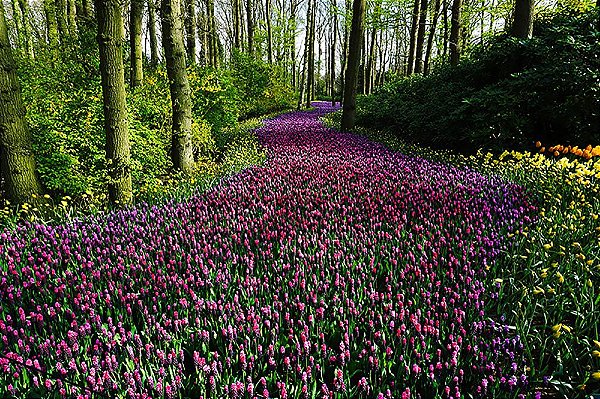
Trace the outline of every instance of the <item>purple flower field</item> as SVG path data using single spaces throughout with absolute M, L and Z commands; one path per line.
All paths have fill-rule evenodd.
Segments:
M 358 135 L 326 129 L 318 118 L 334 108 L 317 102 L 315 111 L 289 113 L 266 122 L 257 132 L 269 155 L 265 166 L 250 168 L 184 203 L 169 203 L 160 207 L 143 206 L 62 226 L 22 225 L 14 232 L 1 233 L 0 247 L 0 395 L 56 397 L 327 398 L 403 398 L 516 397 L 528 393 L 521 339 L 490 312 L 498 299 L 485 271 L 509 244 L 505 233 L 529 223 L 533 209 L 521 187 L 465 170 L 395 153 Z

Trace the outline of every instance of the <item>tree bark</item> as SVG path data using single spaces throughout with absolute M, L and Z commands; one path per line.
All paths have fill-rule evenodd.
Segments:
M 248 54 L 252 54 L 254 50 L 253 48 L 254 44 L 254 31 L 253 4 L 252 0 L 246 0 L 246 6 L 247 26 Z
M 337 28 L 338 24 L 337 15 L 337 0 L 331 0 L 332 11 L 333 15 L 332 28 L 332 41 L 330 51 L 330 88 L 331 92 L 332 106 L 335 106 L 336 102 L 335 95 L 335 88 L 336 66 L 335 55 L 337 44 Z
M 67 18 L 69 33 L 71 37 L 76 37 L 77 35 L 77 16 L 75 0 L 68 0 L 67 3 L 67 14 L 68 20 Z
M 418 31 L 417 35 L 416 48 L 415 64 L 414 71 L 416 73 L 422 73 L 423 69 L 423 54 L 425 35 L 427 16 L 428 0 L 421 0 Z
M 191 173 L 193 169 L 193 151 L 191 138 L 192 116 L 192 107 L 190 86 L 187 75 L 185 59 L 185 49 L 183 41 L 183 30 L 180 12 L 181 8 L 179 0 L 162 0 L 161 10 L 162 30 L 162 40 L 165 54 L 172 106 L 172 142 L 171 157 L 175 171 L 179 170 L 187 174 Z
M 352 5 L 351 0 L 345 0 L 344 30 L 343 46 L 343 50 L 341 62 L 341 74 L 340 78 L 341 84 L 341 104 L 345 100 L 343 99 L 345 91 L 345 81 L 347 61 L 348 51 L 348 43 L 349 33 L 348 24 L 348 20 L 347 16 Z
M 32 58 L 34 57 L 34 50 L 32 42 L 31 32 L 29 22 L 30 24 L 29 17 L 29 5 L 27 0 L 19 0 L 19 7 L 21 12 L 22 22 L 22 27 L 24 39 L 25 50 L 27 55 Z
M 413 14 L 410 32 L 409 43 L 409 51 L 407 65 L 407 75 L 411 75 L 414 71 L 415 55 L 416 48 L 417 34 L 419 25 L 420 11 L 419 13 L 420 5 L 420 0 L 415 0 L 413 7 Z
M 104 123 L 106 139 L 106 157 L 109 180 L 108 187 L 110 202 L 121 206 L 131 202 L 132 196 L 132 188 L 130 166 L 130 144 L 127 119 L 126 99 L 122 45 L 123 39 L 123 31 L 122 8 L 120 0 L 96 0 L 95 4 L 98 27 L 98 39 L 100 55 L 100 65 L 103 97 L 104 111 Z
M 156 0 L 147 0 L 148 14 L 148 31 L 150 43 L 151 63 L 153 66 L 157 66 L 159 62 L 159 56 L 158 41 L 156 27 Z
M 364 91 L 366 95 L 371 94 L 372 86 L 372 78 L 374 63 L 375 53 L 376 35 L 377 31 L 374 25 L 371 32 L 369 52 L 366 65 L 364 81 Z
M 0 172 L 4 182 L 5 193 L 10 200 L 16 203 L 28 202 L 33 200 L 32 196 L 40 194 L 42 190 L 35 169 L 35 161 L 32 146 L 32 137 L 25 120 L 26 111 L 22 101 L 21 91 L 16 72 L 16 66 L 10 45 L 3 4 L 0 0 Z
M 240 0 L 232 0 L 232 7 L 234 23 L 234 48 L 239 50 L 241 46 L 241 34 L 240 30 L 241 24 L 240 5 L 239 4 Z
M 23 30 L 21 25 L 22 23 L 22 17 L 19 5 L 17 0 L 11 0 L 12 16 L 12 21 L 14 25 L 16 35 L 16 39 L 15 48 L 22 50 L 24 47 L 24 43 Z
M 69 32 L 67 22 L 67 13 L 66 0 L 56 0 L 56 13 L 58 26 L 58 30 L 61 42 L 61 44 L 64 44 L 66 40 L 69 35 Z
M 514 16 L 510 32 L 512 36 L 522 39 L 526 39 L 531 38 L 533 27 L 533 14 L 534 4 L 533 0 L 515 0 Z
M 300 85 L 300 95 L 298 105 L 298 110 L 305 101 L 305 96 L 306 92 L 310 90 L 309 82 L 309 74 L 310 42 L 310 20 L 312 13 L 311 6 L 312 8 L 312 1 L 308 0 L 307 11 L 305 38 L 304 42 L 305 42 L 303 61 L 303 68 Z M 305 90 L 305 79 L 306 81 L 306 91 Z
M 48 43 L 51 48 L 55 50 L 58 46 L 58 27 L 56 13 L 56 8 L 54 0 L 44 0 L 44 11 L 46 19 Z
M 142 29 L 142 21 L 144 4 L 144 0 L 131 0 L 129 33 L 130 51 L 130 86 L 132 89 L 141 85 L 143 81 Z
M 441 0 L 436 0 L 435 7 L 433 11 L 433 18 L 432 23 L 430 29 L 425 55 L 424 68 L 423 72 L 426 76 L 429 72 L 430 66 L 430 61 L 435 35 L 436 30 L 439 17 L 439 13 L 441 4 Z
M 185 0 L 185 23 L 186 41 L 187 59 L 189 64 L 194 64 L 196 61 L 196 32 L 195 9 L 194 0 Z
M 314 95 L 315 75 L 315 55 L 314 51 L 315 41 L 315 32 L 316 0 L 312 0 L 312 5 L 309 28 L 309 50 L 307 82 L 307 90 L 306 107 L 309 108 Z
M 364 25 L 364 19 L 366 4 L 366 0 L 353 0 L 353 13 L 351 29 L 349 40 L 349 49 L 345 79 L 344 96 L 344 100 L 341 125 L 341 130 L 348 130 L 354 127 L 356 111 L 356 87 L 360 60 Z
M 268 60 L 269 64 L 273 64 L 273 38 L 271 22 L 271 0 L 265 0 L 265 7 L 266 7 L 265 11 L 266 15 L 265 15 L 267 30 Z
M 449 43 L 450 59 L 450 64 L 454 66 L 457 65 L 460 59 L 461 51 L 461 18 L 462 0 L 453 0 L 452 8 L 451 27 Z

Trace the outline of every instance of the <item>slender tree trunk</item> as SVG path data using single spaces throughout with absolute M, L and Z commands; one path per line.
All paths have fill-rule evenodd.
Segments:
M 254 51 L 254 29 L 253 6 L 253 0 L 246 0 L 246 6 L 247 26 L 248 54 L 252 54 Z
M 374 25 L 371 32 L 369 52 L 367 61 L 367 65 L 365 75 L 365 94 L 371 94 L 372 88 L 372 77 L 374 66 L 375 51 L 376 37 L 377 30 Z
M 34 57 L 34 51 L 32 43 L 32 39 L 31 35 L 29 15 L 29 5 L 27 0 L 19 0 L 19 7 L 21 12 L 22 22 L 22 28 L 24 37 L 24 41 L 25 49 L 27 55 L 32 58 Z
M 16 203 L 28 202 L 33 200 L 32 196 L 40 194 L 42 190 L 35 171 L 35 161 L 32 146 L 32 137 L 25 120 L 26 111 L 21 98 L 21 91 L 16 72 L 16 66 L 10 45 L 3 2 L 0 1 L 0 89 L 0 139 L 0 171 L 4 184 L 5 193 L 10 200 Z
M 266 8 L 265 11 L 266 15 L 265 17 L 266 21 L 267 33 L 268 57 L 269 64 L 273 64 L 273 38 L 271 22 L 271 0 L 265 0 L 265 4 Z
M 351 29 L 349 40 L 349 48 L 347 70 L 345 78 L 345 83 L 344 100 L 341 127 L 342 130 L 349 130 L 354 127 L 356 108 L 356 86 L 358 74 L 358 69 L 360 61 L 360 50 L 362 46 L 362 42 L 364 26 L 364 19 L 366 4 L 366 0 L 353 0 L 353 13 Z
M 332 6 L 333 19 L 332 24 L 332 41 L 330 51 L 330 86 L 331 92 L 332 106 L 335 106 L 336 101 L 335 94 L 335 88 L 336 66 L 335 55 L 337 44 L 337 28 L 338 24 L 337 17 L 337 0 L 331 0 Z
M 207 35 L 208 39 L 208 53 L 209 65 L 215 68 L 218 67 L 218 63 L 219 53 L 217 36 L 216 27 L 216 21 L 214 11 L 214 0 L 207 0 L 207 27 L 208 31 Z
M 312 0 L 308 0 L 307 11 L 305 38 L 304 42 L 305 42 L 303 61 L 303 69 L 300 86 L 300 94 L 298 108 L 300 108 L 302 103 L 305 102 L 305 94 L 307 92 L 310 92 L 309 76 L 311 44 L 310 37 L 311 27 L 311 21 L 310 23 L 312 12 Z M 310 102 L 306 101 L 308 103 L 307 107 L 310 106 Z M 305 93 L 305 79 L 306 81 L 306 91 Z M 311 96 L 308 93 L 307 97 Z
M 420 14 L 419 10 L 420 8 L 420 0 L 415 0 L 413 8 L 413 14 L 410 32 L 409 51 L 407 65 L 407 75 L 411 75 L 414 70 L 415 56 L 417 36 L 419 24 Z
M 344 99 L 345 89 L 345 80 L 347 63 L 348 51 L 348 42 L 349 34 L 348 19 L 347 17 L 352 6 L 351 0 L 346 0 L 345 3 L 344 29 L 343 50 L 341 64 L 341 101 L 339 102 L 343 103 Z
M 46 20 L 46 26 L 48 41 L 49 46 L 53 49 L 58 49 L 58 27 L 56 13 L 56 8 L 54 0 L 44 0 L 44 9 Z
M 516 0 L 515 2 L 513 22 L 511 28 L 511 35 L 517 38 L 523 39 L 527 39 L 531 37 L 533 29 L 533 14 L 534 4 L 533 0 Z
M 423 73 L 423 54 L 425 35 L 427 16 L 428 0 L 421 0 L 420 9 L 419 24 L 416 45 L 416 55 L 414 71 L 416 73 Z
M 461 18 L 462 0 L 453 0 L 452 9 L 451 29 L 449 42 L 450 58 L 450 64 L 455 66 L 459 63 L 461 52 Z
M 24 43 L 23 30 L 21 25 L 22 23 L 22 17 L 19 6 L 17 0 L 11 0 L 12 16 L 12 21 L 14 25 L 16 36 L 16 40 L 15 47 L 21 51 L 24 47 Z
M 172 106 L 172 142 L 171 157 L 174 168 L 188 174 L 192 172 L 193 166 L 193 153 L 191 137 L 192 119 L 192 110 L 191 93 L 186 68 L 182 21 L 180 13 L 181 8 L 179 0 L 162 0 L 161 9 L 162 31 L 162 40 L 165 54 Z
M 434 41 L 436 28 L 438 21 L 441 2 L 440 0 L 436 0 L 435 5 L 433 12 L 433 20 L 431 25 L 425 54 L 424 69 L 423 71 L 426 76 L 429 73 L 430 65 L 430 60 Z
M 156 27 L 156 0 L 147 0 L 148 16 L 148 31 L 150 43 L 151 63 L 153 66 L 157 66 L 159 62 L 159 56 L 158 41 Z
M 194 0 L 185 0 L 185 25 L 186 41 L 187 59 L 189 64 L 194 64 L 196 61 L 196 32 L 195 9 Z
M 81 5 L 82 9 L 81 12 L 82 16 L 86 19 L 90 18 L 93 16 L 92 7 L 92 1 L 90 0 L 81 0 Z
M 313 32 L 312 27 L 313 23 L 312 20 L 314 13 L 313 9 L 315 5 L 315 0 L 308 0 L 307 16 L 305 37 L 306 47 L 307 64 L 306 71 L 306 92 L 305 107 L 309 108 L 310 106 L 312 90 L 312 79 L 314 71 L 314 41 L 312 37 Z
M 198 36 L 200 40 L 200 61 L 201 65 L 208 65 L 210 62 L 209 57 L 208 40 L 208 36 L 207 19 L 205 11 L 201 9 L 198 13 L 196 20 L 197 20 L 197 24 Z M 206 5 L 206 2 L 203 3 Z
M 106 138 L 106 158 L 108 166 L 109 184 L 108 183 L 109 198 L 112 203 L 123 205 L 129 203 L 132 198 L 132 186 L 130 168 L 130 145 L 127 120 L 126 99 L 122 46 L 123 34 L 122 6 L 120 0 L 96 0 L 95 4 L 98 27 L 98 39 L 100 55 L 100 64 L 104 110 L 104 123 Z
M 443 8 L 443 25 L 444 29 L 443 36 L 443 50 L 442 59 L 446 62 L 448 54 L 449 42 L 449 37 L 448 14 L 448 0 L 442 0 Z
M 144 0 L 131 0 L 129 36 L 130 46 L 130 86 L 132 89 L 141 85 L 143 80 L 142 29 L 142 21 L 144 4 Z
M 295 0 L 291 0 L 290 12 L 289 23 L 289 41 L 288 48 L 289 56 L 291 60 L 292 78 L 292 86 L 297 88 L 296 59 L 296 50 L 295 46 L 296 38 L 296 12 L 297 4 Z
M 234 48 L 239 50 L 241 46 L 240 27 L 241 23 L 240 6 L 239 4 L 240 0 L 232 0 L 232 7 L 234 23 Z

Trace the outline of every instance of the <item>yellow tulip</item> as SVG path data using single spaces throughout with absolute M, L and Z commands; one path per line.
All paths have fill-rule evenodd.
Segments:
M 592 378 L 596 380 L 600 380 L 600 371 L 597 371 L 591 374 L 591 376 Z

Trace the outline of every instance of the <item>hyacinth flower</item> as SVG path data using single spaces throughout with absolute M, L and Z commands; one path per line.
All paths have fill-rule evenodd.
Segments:
M 460 397 L 465 392 L 482 398 L 502 394 L 515 397 L 527 391 L 522 341 L 501 322 L 486 314 L 487 305 L 498 299 L 486 289 L 486 269 L 508 245 L 504 232 L 519 230 L 529 223 L 533 208 L 522 188 L 501 179 L 397 153 L 357 135 L 324 127 L 319 117 L 337 108 L 318 102 L 314 110 L 286 114 L 269 120 L 256 133 L 269 154 L 263 166 L 249 168 L 185 202 L 170 202 L 160 206 L 144 205 L 55 227 L 25 223 L 0 236 L 0 391 L 17 396 L 146 397 L 261 398 L 345 397 L 392 398 Z

